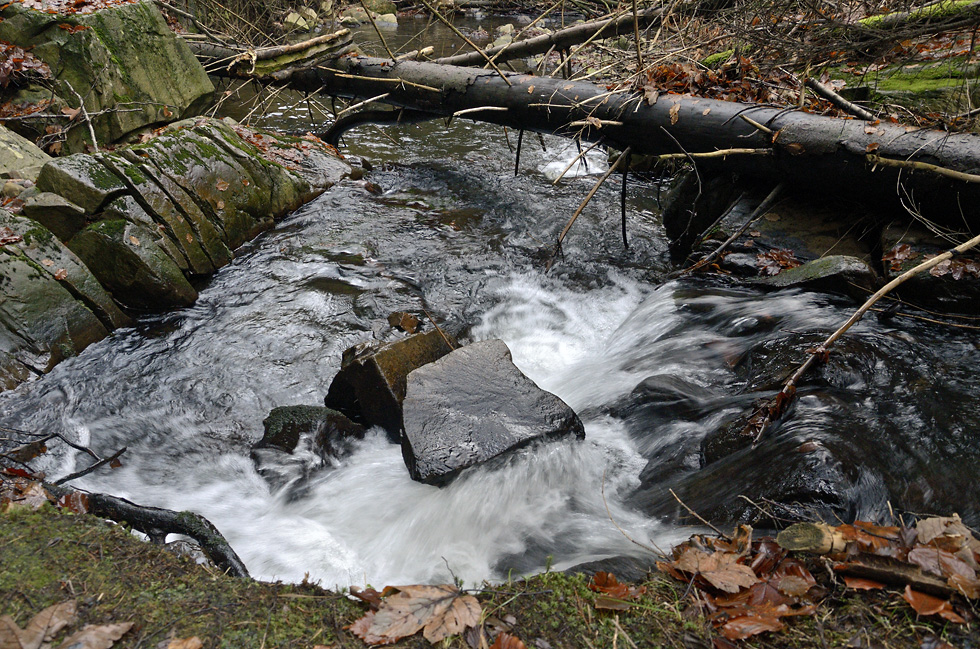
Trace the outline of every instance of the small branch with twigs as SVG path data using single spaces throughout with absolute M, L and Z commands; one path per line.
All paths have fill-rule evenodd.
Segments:
M 825 361 L 831 348 L 837 340 L 862 318 L 865 313 L 880 299 L 911 278 L 934 267 L 956 255 L 961 254 L 980 244 L 980 234 L 952 249 L 925 261 L 895 278 L 873 294 L 850 318 L 819 345 L 811 351 L 807 359 L 790 377 L 779 392 L 756 410 L 742 433 L 747 436 L 752 435 L 754 447 L 772 423 L 784 414 L 795 396 L 799 382 L 806 373 L 819 361 Z

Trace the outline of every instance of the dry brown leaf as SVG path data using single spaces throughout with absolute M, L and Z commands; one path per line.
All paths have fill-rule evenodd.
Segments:
M 720 552 L 708 553 L 689 546 L 672 565 L 679 570 L 690 573 L 698 573 L 713 586 L 725 592 L 732 593 L 738 592 L 741 588 L 751 586 L 760 581 L 752 569 L 748 566 L 737 563 L 739 555 L 728 552 Z
M 873 580 L 864 578 L 848 576 L 844 576 L 844 581 L 847 588 L 858 590 L 875 590 L 884 588 L 886 584 Z
M 601 610 L 627 611 L 633 606 L 630 602 L 620 599 L 604 595 L 596 596 L 595 604 L 595 608 Z
M 188 638 L 176 639 L 171 640 L 167 645 L 167 649 L 202 649 L 203 643 L 198 636 L 193 636 Z
M 134 236 L 130 235 L 129 237 L 129 241 L 135 246 L 139 247 L 140 246 L 140 242 L 138 238 Z
M 673 125 L 677 123 L 679 119 L 680 103 L 676 103 L 669 109 L 669 113 L 671 124 Z
M 55 271 L 54 278 L 57 280 L 64 280 L 67 276 L 67 271 L 64 267 Z
M 45 258 L 47 259 L 43 259 L 41 263 L 45 266 L 48 267 L 52 266 L 55 263 L 50 259 Z
M 497 635 L 493 645 L 491 645 L 490 649 L 526 649 L 526 645 L 518 638 L 505 632 L 502 632 Z
M 925 572 L 945 577 L 949 577 L 957 575 L 973 579 L 976 575 L 974 569 L 951 553 L 933 547 L 916 547 L 908 553 L 908 561 L 918 566 Z
M 962 575 L 954 574 L 948 580 L 949 585 L 964 596 L 973 599 L 980 599 L 980 579 L 967 577 Z
M 350 630 L 368 644 L 389 644 L 422 630 L 425 638 L 434 644 L 450 636 L 461 633 L 465 628 L 479 623 L 481 611 L 479 603 L 473 596 L 464 594 L 454 585 L 414 585 L 397 587 L 398 592 L 385 598 L 377 612 L 371 611 L 351 625 Z
M 219 200 L 216 205 L 218 210 L 223 210 L 225 207 L 225 203 L 223 200 Z
M 0 649 L 39 649 L 45 642 L 49 642 L 56 634 L 74 619 L 76 611 L 76 605 L 75 600 L 69 600 L 46 608 L 31 619 L 23 630 L 8 616 L 0 616 Z
M 737 640 L 744 639 L 757 634 L 769 631 L 777 631 L 783 628 L 784 625 L 778 617 L 770 616 L 763 616 L 750 615 L 733 618 L 721 626 L 721 632 L 724 637 L 730 640 Z
M 801 597 L 805 595 L 813 585 L 805 578 L 793 575 L 788 575 L 780 578 L 777 588 L 783 594 L 794 597 Z
M 963 623 L 966 621 L 954 611 L 949 601 L 930 595 L 913 590 L 910 585 L 906 587 L 903 597 L 919 615 L 939 615 L 945 619 L 955 623 Z
M 58 649 L 108 649 L 132 628 L 133 622 L 103 625 L 87 625 L 66 639 L 59 645 Z
M 216 183 L 216 188 L 220 191 L 226 191 L 230 185 L 228 181 L 224 180 L 218 180 Z

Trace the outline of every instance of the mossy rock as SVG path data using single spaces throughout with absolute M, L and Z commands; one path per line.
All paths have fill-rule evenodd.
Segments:
M 194 114 L 205 107 L 213 92 L 213 85 L 185 42 L 172 33 L 155 4 L 142 2 L 115 6 L 92 13 L 63 15 L 29 9 L 18 3 L 9 4 L 0 14 L 0 39 L 28 48 L 54 71 L 55 94 L 72 106 L 77 107 L 76 93 L 85 98 L 99 144 L 111 143 L 144 126 Z M 78 153 L 92 143 L 87 124 L 80 123 L 69 130 L 64 150 Z M 60 28 L 65 24 L 88 28 L 75 31 Z
M 58 194 L 47 192 L 37 192 L 26 199 L 25 203 L 21 211 L 24 215 L 43 225 L 62 241 L 66 241 L 87 225 L 87 216 L 84 209 Z
M 774 276 L 758 279 L 758 283 L 777 288 L 796 287 L 819 291 L 844 294 L 862 300 L 872 293 L 879 282 L 876 274 L 864 260 L 846 255 L 830 255 L 808 262 L 798 267 L 785 269 Z
M 215 264 L 203 247 L 193 223 L 168 192 L 163 189 L 156 181 L 156 174 L 151 178 L 144 169 L 145 164 L 134 164 L 120 154 L 106 154 L 101 159 L 121 177 L 125 178 L 130 192 L 157 223 L 162 224 L 188 261 L 190 273 L 203 275 L 212 273 L 220 266 Z
M 34 220 L 13 215 L 0 209 L 0 226 L 8 229 L 22 237 L 21 241 L 5 246 L 21 254 L 57 281 L 88 308 L 108 330 L 128 325 L 130 320 L 116 305 L 85 264 L 48 230 Z
M 52 159 L 29 140 L 15 133 L 0 124 L 0 175 L 7 177 L 12 173 L 40 166 Z
M 866 73 L 859 78 L 845 72 L 839 67 L 830 69 L 831 78 L 843 80 L 847 85 L 840 93 L 851 100 L 901 105 L 920 112 L 941 112 L 957 114 L 976 106 L 980 99 L 980 85 L 978 79 L 979 65 L 962 56 L 930 62 L 890 65 Z
M 134 309 L 154 311 L 190 305 L 196 300 L 197 294 L 177 265 L 155 242 L 155 235 L 141 226 L 122 220 L 104 220 L 93 224 L 74 237 L 67 245 L 89 268 L 98 280 L 123 304 Z
M 112 172 L 92 156 L 84 154 L 76 154 L 53 160 L 43 166 L 37 180 L 38 191 L 54 193 L 69 199 L 84 210 L 88 215 L 96 214 L 105 203 L 129 190 L 123 180 Z
M 80 352 L 89 345 L 106 337 L 109 332 L 99 319 L 58 280 L 42 266 L 17 250 L 15 246 L 5 245 L 0 248 L 0 327 L 7 334 L 0 337 L 0 351 L 34 374 L 46 373 L 62 360 Z
M 101 220 L 124 220 L 142 227 L 155 235 L 154 243 L 161 248 L 182 271 L 187 272 L 190 268 L 189 263 L 176 241 L 167 230 L 166 226 L 155 221 L 152 216 L 143 209 L 142 205 L 131 195 L 124 195 L 110 202 L 101 213 Z

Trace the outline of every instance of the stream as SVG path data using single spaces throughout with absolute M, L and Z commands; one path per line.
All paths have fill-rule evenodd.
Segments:
M 0 395 L 0 422 L 27 431 L 60 431 L 105 456 L 125 445 L 122 468 L 98 471 L 73 484 L 149 505 L 200 512 L 218 526 L 257 579 L 318 580 L 325 586 L 441 582 L 457 577 L 470 584 L 615 556 L 644 554 L 618 528 L 640 543 L 666 549 L 692 532 L 668 488 L 704 514 L 733 515 L 742 494 L 764 509 L 759 494 L 778 494 L 806 509 L 886 521 L 891 512 L 959 512 L 969 525 L 980 525 L 978 353 L 980 334 L 915 320 L 863 321 L 843 340 L 840 354 L 804 385 L 798 405 L 755 449 L 741 448 L 701 468 L 703 440 L 771 391 L 811 345 L 842 323 L 857 306 L 846 298 L 794 290 L 767 292 L 716 277 L 663 282 L 669 266 L 654 180 L 630 182 L 627 194 L 630 249 L 624 249 L 619 230 L 619 179 L 611 177 L 576 223 L 551 271 L 545 271 L 553 241 L 607 164 L 597 149 L 555 186 L 549 181 L 577 155 L 574 143 L 556 138 L 525 138 L 519 177 L 503 129 L 457 120 L 400 127 L 364 127 L 345 135 L 343 153 L 372 161 L 364 180 L 345 180 L 237 252 L 237 259 L 200 286 L 200 300 L 188 309 L 143 317 L 31 383 Z M 472 467 L 444 489 L 412 482 L 399 449 L 375 429 L 341 463 L 326 463 L 313 453 L 299 451 L 281 468 L 290 485 L 276 489 L 258 474 L 249 454 L 272 407 L 321 403 L 346 347 L 365 340 L 394 338 L 385 318 L 390 312 L 426 310 L 438 321 L 463 326 L 465 340 L 504 339 L 523 372 L 563 399 L 584 419 L 586 438 L 523 449 L 491 467 Z M 263 118 L 267 125 L 290 130 L 310 128 L 306 103 L 284 93 Z M 53 478 L 88 465 L 86 456 L 53 448 L 39 467 Z M 398 30 L 405 40 L 420 29 L 410 21 Z

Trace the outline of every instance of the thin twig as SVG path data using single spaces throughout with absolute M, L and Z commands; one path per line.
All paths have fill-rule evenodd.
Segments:
M 423 311 L 430 322 L 432 324 L 451 350 L 455 350 L 457 348 L 451 340 L 434 319 L 432 315 L 423 307 Z
M 810 78 L 805 81 L 806 86 L 839 108 L 861 119 L 871 121 L 875 119 L 874 115 L 860 106 L 849 101 L 828 87 L 813 78 Z
M 620 164 L 630 152 L 631 148 L 627 147 L 620 156 L 600 178 L 572 216 L 560 234 L 551 257 L 546 267 L 549 269 L 561 248 L 562 242 L 573 224 L 594 196 L 601 186 L 618 167 Z
M 831 346 L 859 320 L 880 299 L 909 279 L 940 264 L 957 254 L 961 254 L 980 244 L 980 234 L 962 244 L 925 261 L 895 278 L 873 294 L 862 306 L 853 313 L 849 319 L 829 336 L 826 340 L 811 351 L 809 357 L 790 377 L 776 396 L 758 409 L 750 421 L 749 426 L 756 426 L 757 430 L 753 439 L 753 446 L 755 446 L 773 420 L 782 414 L 795 394 L 798 382 L 817 361 L 826 357 Z
M 457 36 L 463 40 L 475 50 L 480 53 L 486 61 L 492 68 L 504 81 L 509 86 L 513 85 L 507 77 L 486 53 L 470 39 L 461 32 L 426 0 L 420 0 L 425 7 L 450 29 Z
M 636 540 L 625 531 L 617 522 L 613 517 L 606 498 L 604 490 L 606 473 L 604 469 L 600 488 L 601 496 L 609 519 L 621 534 L 627 539 L 634 544 L 656 555 L 663 557 L 668 556 L 661 549 L 649 546 Z
M 684 509 L 702 523 L 714 531 L 720 536 L 726 539 L 731 540 L 730 536 L 723 533 L 716 527 L 701 516 L 682 501 L 672 489 L 668 489 L 671 494 Z
M 82 477 L 91 473 L 103 466 L 117 460 L 122 454 L 126 452 L 127 448 L 123 447 L 112 455 L 101 460 L 80 471 L 70 474 L 55 481 L 53 484 L 57 485 L 61 485 L 72 480 Z
M 781 183 L 776 186 L 750 215 L 744 224 L 733 234 L 716 249 L 693 265 L 681 271 L 678 275 L 683 275 L 688 274 L 705 266 L 710 264 L 718 258 L 730 244 L 743 234 L 750 226 L 767 213 L 782 191 L 785 185 Z
M 396 56 L 389 47 L 385 38 L 381 31 L 378 27 L 370 9 L 367 6 L 363 0 L 358 0 L 361 6 L 364 10 L 370 22 L 381 42 L 385 50 L 392 61 L 397 61 Z
M 917 161 L 899 160 L 884 158 L 874 154 L 867 154 L 866 159 L 874 165 L 879 165 L 913 169 L 926 171 L 966 182 L 976 183 L 980 183 L 980 175 L 966 173 L 928 163 Z

